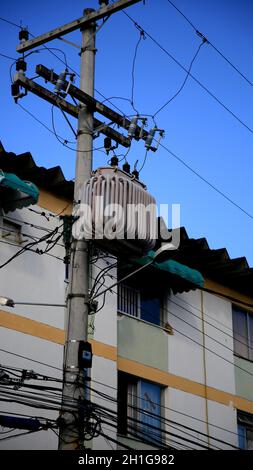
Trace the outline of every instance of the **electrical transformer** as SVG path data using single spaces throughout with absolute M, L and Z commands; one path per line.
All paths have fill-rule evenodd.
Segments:
M 144 252 L 154 248 L 156 240 L 156 222 L 157 218 L 156 203 L 154 197 L 147 192 L 146 187 L 142 182 L 138 180 L 138 176 L 127 173 L 117 167 L 99 167 L 84 186 L 82 193 L 81 202 L 84 223 L 82 228 L 85 238 L 90 238 L 100 240 L 104 242 L 113 243 L 114 247 L 134 249 Z

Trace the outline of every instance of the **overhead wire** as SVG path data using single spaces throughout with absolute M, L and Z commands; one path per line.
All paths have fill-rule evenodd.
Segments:
M 50 409 L 58 409 L 57 406 L 62 402 L 57 402 L 54 400 L 45 398 L 45 395 L 35 396 L 38 394 L 26 394 L 18 392 L 13 392 L 9 389 L 6 393 L 0 390 L 0 397 L 4 396 L 8 397 L 9 401 L 13 401 L 22 404 L 37 408 Z M 161 430 L 156 426 L 149 424 L 145 424 L 146 428 L 153 430 L 158 430 L 165 434 L 172 435 L 189 442 L 194 443 L 198 446 L 208 448 L 198 442 L 190 440 L 187 438 L 179 436 L 169 431 Z M 113 411 L 103 406 L 96 403 L 91 403 L 96 413 L 99 409 L 99 413 L 103 412 L 107 412 L 110 418 L 113 415 Z M 74 400 L 70 401 L 72 402 L 67 403 L 67 407 L 69 407 L 69 409 L 73 409 L 74 405 Z M 144 424 L 139 420 L 134 418 L 130 418 L 133 423 Z M 76 406 L 76 409 L 80 408 L 80 404 L 77 399 L 75 402 Z M 136 426 L 129 426 L 135 431 Z M 160 440 L 156 442 L 160 444 Z M 154 443 L 155 441 L 153 438 L 152 440 Z M 66 400 L 65 402 L 65 408 L 66 406 Z M 84 410 L 86 405 L 84 404 Z M 0 399 L 0 401 L 5 399 Z
M 135 79 L 135 70 L 137 54 L 139 46 L 143 38 L 144 39 L 145 39 L 145 35 L 143 31 L 140 31 L 140 35 L 135 47 L 131 73 L 132 77 L 131 96 L 131 104 L 134 110 L 138 115 L 139 113 L 135 106 L 134 101 L 134 97 Z
M 251 133 L 253 134 L 253 129 L 250 127 L 238 116 L 227 106 L 212 92 L 190 72 L 189 75 L 195 82 L 224 109 L 231 115 L 245 128 Z M 163 46 L 145 29 L 136 22 L 127 12 L 123 10 L 122 12 L 134 25 L 138 29 L 142 29 L 147 37 L 161 50 L 169 57 L 183 70 L 187 73 L 188 72 L 185 66 L 178 60 Z
M 0 17 L 0 20 L 7 23 L 20 29 L 22 29 L 22 26 L 19 25 L 13 22 L 2 17 Z
M 202 46 L 207 42 L 206 40 L 202 40 L 202 41 L 198 47 L 191 61 L 186 75 L 181 86 L 179 88 L 175 94 L 160 107 L 158 109 L 153 115 L 153 117 L 154 119 L 157 115 L 159 113 L 173 101 L 181 92 L 185 86 L 189 77 L 193 65 L 199 53 Z
M 161 404 L 161 408 L 168 410 L 196 421 L 206 424 L 206 421 L 191 415 L 179 411 L 169 407 Z M 233 434 L 237 436 L 239 434 L 232 431 L 222 427 L 214 424 L 215 423 L 209 423 L 209 425 L 215 428 L 219 429 L 228 433 Z M 96 380 L 92 379 L 92 382 L 115 391 L 119 390 L 118 389 L 108 384 L 100 382 Z M 37 379 L 39 380 L 43 380 L 47 379 L 51 381 L 61 382 L 62 384 L 63 380 L 58 378 L 47 376 L 45 376 L 41 374 L 38 375 L 42 375 L 42 379 Z M 104 397 L 104 399 L 115 402 L 115 398 L 114 400 L 111 395 L 107 395 L 97 390 L 95 390 L 96 393 Z M 13 368 L 7 366 L 3 366 L 3 369 L 9 370 L 8 371 Z M 16 368 L 15 366 L 14 370 L 18 370 L 21 371 L 24 369 Z M 198 429 L 190 428 L 195 431 L 194 432 L 198 433 Z M 134 396 L 138 399 L 142 398 L 139 395 Z M 89 385 L 88 387 L 89 389 L 94 390 Z M 165 419 L 162 415 L 162 419 L 164 420 Z M 181 425 L 181 422 L 177 424 Z M 37 372 L 35 373 L 38 374 Z
M 253 215 L 241 206 L 228 196 L 223 191 L 219 189 L 213 184 L 204 177 L 198 172 L 195 170 L 180 157 L 174 152 L 173 152 L 163 144 L 160 141 L 160 146 L 189 170 L 210 187 L 216 192 L 224 198 L 231 204 L 242 212 L 250 218 L 253 219 Z
M 239 68 L 232 63 L 216 46 L 208 39 L 208 42 L 211 47 L 231 66 L 249 85 L 253 86 L 253 82 L 246 77 L 239 69 Z M 197 33 L 199 33 L 198 29 L 195 26 L 192 22 L 171 0 L 167 0 L 173 8 L 182 16 L 195 31 Z
M 62 227 L 62 225 L 53 230 L 49 233 L 43 236 L 37 241 L 30 242 L 25 245 L 7 260 L 3 263 L 0 265 L 0 269 L 4 268 L 7 265 L 19 256 L 23 254 L 27 249 L 34 247 L 34 246 L 46 241 L 49 238 L 53 235 L 58 232 L 58 229 Z M 49 251 L 48 249 L 47 252 Z
M 204 436 L 206 436 L 206 434 L 201 432 L 200 431 L 181 424 L 174 421 L 172 421 L 163 417 L 161 417 L 161 421 L 170 425 L 171 428 L 179 429 L 175 426 L 178 426 L 184 429 L 189 431 L 193 431 L 199 435 L 200 434 Z M 103 393 L 99 392 L 91 387 L 88 386 L 88 390 L 89 389 L 99 395 L 105 397 L 102 399 L 106 399 L 110 401 L 118 403 L 119 401 L 114 399 L 113 400 L 111 396 L 106 395 Z M 43 390 L 56 390 L 61 391 L 58 389 L 46 386 L 42 387 L 38 386 L 36 387 L 31 385 L 25 384 L 21 384 L 21 386 L 25 386 L 29 388 L 35 388 Z M 71 398 L 67 396 L 69 404 L 74 403 L 78 404 L 78 400 L 74 399 L 69 399 Z M 218 442 L 226 444 L 231 444 L 229 443 L 224 441 L 213 437 L 214 440 Z M 149 416 L 157 418 L 157 415 L 151 412 L 148 412 Z M 194 436 L 186 431 L 184 431 L 184 435 L 188 435 L 192 438 Z M 133 409 L 139 411 L 144 411 L 139 408 L 135 406 L 132 406 Z M 93 404 L 95 408 L 97 408 L 97 404 L 95 401 Z M 197 436 L 197 440 L 204 442 L 205 442 Z M 49 396 L 44 394 L 42 398 Z M 12 381 L 9 385 L 13 385 Z M 59 398 L 61 398 L 61 395 L 58 395 Z M 110 411 L 111 413 L 111 410 L 107 410 Z M 66 405 L 66 400 L 65 403 Z
M 0 57 L 1 56 L 7 59 L 14 60 L 16 60 L 14 58 L 9 56 L 2 53 L 0 53 Z
M 18 102 L 17 105 L 31 117 L 35 120 L 55 137 L 57 136 L 57 138 L 61 139 L 66 141 L 66 139 L 65 139 L 59 135 L 54 131 L 51 129 L 44 123 L 39 119 L 30 111 Z

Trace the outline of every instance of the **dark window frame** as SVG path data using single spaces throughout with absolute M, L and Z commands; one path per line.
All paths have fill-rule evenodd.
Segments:
M 151 444 L 154 439 L 154 445 L 157 445 L 157 441 L 162 441 L 162 407 L 164 387 L 162 385 L 137 377 L 119 371 L 118 376 L 118 434 L 124 436 L 141 440 L 146 438 Z M 148 414 L 144 405 L 147 403 L 147 400 L 141 396 L 141 388 L 142 384 L 145 385 L 157 387 L 157 391 L 160 391 L 159 403 L 154 403 L 158 406 L 159 412 L 156 419 L 154 415 L 155 413 L 150 415 L 151 421 L 156 422 L 152 425 L 150 427 L 147 421 Z M 160 429 L 152 428 L 153 425 Z M 131 391 L 129 395 L 129 387 Z M 158 425 L 154 424 L 158 421 Z
M 239 357 L 249 361 L 253 363 L 253 313 L 250 312 L 235 305 L 232 305 L 232 312 L 233 330 L 234 350 L 234 354 Z M 238 318 L 245 319 L 244 321 L 245 325 L 239 325 L 240 320 Z M 246 330 L 243 332 L 238 330 Z
M 238 447 L 242 450 L 252 450 L 253 448 L 253 415 L 239 410 L 237 412 L 238 440 Z M 251 443 L 250 445 L 248 444 Z

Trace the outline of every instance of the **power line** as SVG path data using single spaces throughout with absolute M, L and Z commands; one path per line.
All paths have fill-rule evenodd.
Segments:
M 29 404 L 39 408 L 41 404 L 44 409 L 44 404 L 55 405 L 61 403 L 54 400 L 49 397 L 51 399 L 47 400 L 46 395 L 37 394 L 34 392 L 27 394 L 16 391 L 12 392 L 11 390 L 6 387 L 6 392 L 1 392 L 0 389 L 0 394 L 10 396 L 17 399 L 18 398 L 21 404 L 21 399 L 25 400 L 30 399 Z M 187 439 L 165 430 L 161 430 L 162 433 L 178 437 L 181 439 L 194 443 L 201 447 L 207 448 L 198 442 L 194 441 Z M 100 405 L 96 403 L 91 403 L 95 411 L 98 409 L 103 409 L 102 410 L 112 414 L 117 413 L 112 410 Z M 202 434 L 201 432 L 188 427 L 179 423 L 175 423 L 179 426 L 185 429 L 192 430 L 198 434 Z M 78 408 L 78 403 L 80 407 L 80 405 L 77 399 L 75 400 L 71 399 L 67 405 L 68 406 L 72 406 L 73 402 Z M 170 420 L 166 420 L 161 417 L 162 422 L 168 422 L 171 428 L 175 428 Z M 154 429 L 159 430 L 161 429 L 147 423 L 146 428 L 147 426 L 150 430 Z M 135 418 L 131 418 L 134 424 L 137 423 L 141 423 L 141 421 Z M 196 437 L 184 430 L 184 435 L 189 435 L 194 438 Z M 147 413 L 151 416 L 155 416 L 157 419 L 157 416 L 150 412 Z M 133 407 L 138 411 L 142 411 L 139 407 Z M 218 439 L 214 438 L 214 440 L 225 443 L 225 442 Z M 85 401 L 81 407 L 85 407 L 86 403 Z M 201 439 L 197 437 L 197 441 L 202 441 Z M 31 385 L 27 385 L 28 388 L 31 388 Z M 57 396 L 60 400 L 61 395 Z M 27 404 L 27 401 L 22 403 Z M 8 389 L 10 391 L 7 393 Z
M 192 59 L 188 70 L 185 78 L 182 84 L 176 93 L 167 101 L 154 113 L 153 118 L 159 113 L 180 94 L 184 87 L 185 86 L 190 74 L 193 64 L 197 57 L 199 53 L 201 48 L 206 42 L 206 40 L 202 40 L 201 44 L 198 46 L 197 50 Z
M 187 414 L 166 406 L 162 405 L 161 404 L 161 408 L 171 411 L 175 413 L 186 417 L 202 423 L 206 424 L 206 421 L 191 415 Z M 118 404 L 118 400 L 112 398 L 112 396 L 99 391 L 89 386 L 87 386 L 90 390 L 102 396 L 104 400 L 108 400 Z M 40 375 L 43 379 L 36 379 L 39 380 L 44 380 L 46 379 L 52 381 L 56 381 L 62 383 L 63 380 L 56 378 L 39 374 L 33 371 L 36 375 Z M 92 379 L 92 382 L 115 391 L 119 390 L 118 389 L 107 384 Z M 224 428 L 223 428 L 212 423 L 209 423 L 209 425 L 216 428 L 229 433 L 237 436 L 239 434 Z M 23 371 L 23 369 L 6 366 L 2 366 L 3 369 L 12 370 L 16 370 Z M 194 432 L 198 433 L 198 430 L 194 428 L 190 428 L 195 431 Z M 142 398 L 138 395 L 133 395 L 139 399 Z M 166 421 L 171 421 L 166 419 L 162 416 L 161 418 Z M 181 423 L 176 423 L 180 426 L 181 426 Z
M 93 149 L 93 151 L 97 151 L 105 148 L 103 147 L 105 146 L 98 147 L 100 148 L 95 148 L 87 150 L 81 150 L 74 148 L 71 147 L 67 145 L 68 140 L 67 142 L 64 138 L 63 140 L 65 140 L 62 142 L 57 134 L 55 130 L 54 117 L 53 111 L 54 109 L 54 105 L 52 105 L 51 110 L 52 125 L 54 132 L 54 134 L 57 139 L 59 143 L 68 149 L 73 151 L 76 153 L 90 153 Z
M 0 20 L 7 23 L 20 29 L 21 29 L 23 28 L 19 25 L 13 22 L 2 17 L 0 17 Z
M 49 256 L 62 262 L 64 261 L 64 258 L 61 258 L 57 256 L 50 253 L 45 252 L 41 253 L 40 251 L 32 249 L 33 248 L 28 248 L 24 251 L 26 252 L 30 252 L 39 255 L 37 256 L 45 255 Z M 15 247 L 19 247 L 20 245 L 16 243 L 12 242 L 8 242 L 6 241 L 0 240 L 0 243 L 7 245 L 13 246 Z
M 9 56 L 2 53 L 0 53 L 0 56 L 5 57 L 3 58 L 9 59 L 14 61 L 17 59 L 13 59 L 15 58 Z
M 137 53 L 138 49 L 142 39 L 145 39 L 145 35 L 143 31 L 140 31 L 140 35 L 135 47 L 134 55 L 133 59 L 132 68 L 132 78 L 131 97 L 131 104 L 134 110 L 137 114 L 139 114 L 134 104 L 134 96 L 135 78 L 135 68 Z
M 13 255 L 6 261 L 0 265 L 0 269 L 4 268 L 7 265 L 12 261 L 22 254 L 28 249 L 33 247 L 33 246 L 48 240 L 50 237 L 58 232 L 58 229 L 62 227 L 62 225 L 59 227 L 58 227 L 51 232 L 41 237 L 38 241 L 30 242 L 25 245 L 19 251 Z M 62 234 L 59 235 L 62 236 Z
M 53 131 L 45 124 L 26 108 L 18 102 L 17 105 L 31 117 L 35 120 L 42 126 L 52 134 L 54 135 L 54 137 L 60 138 L 66 142 L 70 142 L 65 139 L 57 134 L 56 134 L 55 130 Z
M 208 39 L 208 42 L 211 47 L 231 66 L 249 85 L 253 86 L 253 85 L 252 81 L 247 78 L 225 55 Z M 176 9 L 178 12 L 188 23 L 195 31 L 196 33 L 200 33 L 199 32 L 192 22 L 171 0 L 168 0 L 168 1 L 174 9 Z
M 160 146 L 187 168 L 189 170 L 210 187 L 234 206 L 250 218 L 253 219 L 253 215 L 244 209 L 238 204 L 235 202 L 228 196 L 222 191 L 215 186 L 205 178 L 198 172 L 195 170 L 180 157 L 160 142 Z

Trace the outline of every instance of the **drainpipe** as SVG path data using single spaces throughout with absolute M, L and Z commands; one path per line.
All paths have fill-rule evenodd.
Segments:
M 203 361 L 204 377 L 205 397 L 205 404 L 206 424 L 206 428 L 208 445 L 210 448 L 210 440 L 209 425 L 208 404 L 207 383 L 207 377 L 206 362 L 205 341 L 205 335 L 204 314 L 204 294 L 202 290 L 201 293 L 201 314 L 202 326 L 203 346 Z

